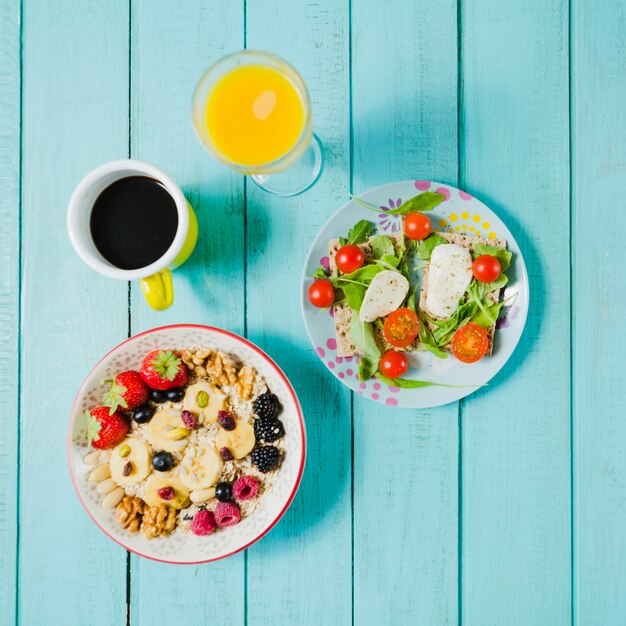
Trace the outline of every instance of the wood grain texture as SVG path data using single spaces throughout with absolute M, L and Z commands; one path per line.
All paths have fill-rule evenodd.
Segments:
M 17 518 L 16 505 L 18 492 L 17 475 L 18 427 L 15 417 L 18 412 L 18 387 L 16 374 L 19 370 L 19 284 L 20 262 L 20 220 L 19 216 L 20 196 L 19 182 L 20 170 L 20 2 L 12 1 L 0 4 L 0 57 L 3 61 L 0 71 L 0 131 L 0 219 L 2 226 L 0 233 L 0 403 L 2 410 L 0 418 L 0 519 L 0 615 L 9 624 L 15 621 L 16 576 L 17 570 Z
M 555 625 L 570 624 L 570 432 L 569 275 L 568 6 L 559 0 L 519 0 L 503 3 L 493 0 L 465 0 L 462 5 L 462 109 L 461 184 L 495 210 L 510 228 L 524 254 L 530 280 L 530 309 L 524 337 L 510 361 L 494 381 L 464 402 L 462 429 L 463 490 L 462 495 L 462 612 L 464 624 Z
M 327 160 L 321 180 L 304 195 L 289 199 L 273 198 L 248 182 L 247 282 L 248 286 L 247 319 L 249 337 L 272 355 L 290 378 L 301 401 L 306 421 L 308 444 L 307 464 L 301 488 L 290 510 L 271 533 L 248 551 L 248 624 L 263 626 L 267 624 L 351 624 L 350 419 L 349 392 L 337 385 L 317 356 L 304 332 L 298 296 L 302 267 L 313 237 L 335 208 L 345 201 L 349 180 L 349 90 L 348 3 L 329 0 L 287 4 L 279 0 L 254 1 L 247 6 L 247 48 L 269 50 L 285 58 L 301 73 L 311 93 L 315 129 L 325 143 Z
M 354 404 L 354 624 L 455 624 L 458 612 L 457 600 L 458 405 L 419 411 L 391 409 L 355 395 Z M 354 191 L 358 193 L 379 184 L 403 179 L 430 179 L 457 184 L 457 88 L 456 1 L 399 3 L 353 0 L 352 25 L 354 160 Z
M 581 625 L 623 624 L 626 617 L 626 596 L 623 589 L 626 576 L 626 536 L 624 529 L 626 510 L 626 431 L 624 427 L 624 382 L 623 357 L 626 351 L 626 318 L 623 295 L 619 291 L 626 269 L 623 250 L 626 221 L 623 198 L 626 185 L 626 117 L 624 107 L 626 64 L 626 4 L 614 0 L 601 3 L 575 0 L 573 4 L 572 42 L 573 48 L 572 121 L 573 149 L 573 317 L 574 359 L 573 382 L 574 423 L 574 557 L 575 623 Z
M 126 612 L 126 553 L 99 531 L 81 507 L 69 479 L 66 457 L 66 430 L 73 399 L 86 374 L 107 350 L 125 338 L 127 326 L 127 284 L 103 278 L 84 265 L 73 251 L 65 227 L 66 208 L 73 189 L 83 175 L 102 162 L 125 156 L 128 136 L 128 47 L 128 3 L 113 0 L 86 5 L 78 2 L 50 3 L 24 2 L 23 163 L 23 249 L 22 380 L 20 421 L 19 622 L 25 624 L 101 625 L 123 624 Z
M 133 1 L 131 38 L 132 60 L 131 86 L 132 102 L 131 125 L 131 157 L 147 161 L 169 173 L 180 186 L 197 213 L 200 235 L 196 250 L 187 263 L 174 272 L 175 302 L 170 309 L 160 312 L 149 310 L 137 284 L 132 284 L 131 330 L 133 334 L 150 327 L 181 322 L 215 325 L 241 334 L 244 329 L 244 254 L 243 179 L 216 162 L 195 138 L 191 121 L 191 98 L 196 84 L 204 70 L 218 58 L 243 46 L 243 4 L 201 1 L 174 3 L 165 0 L 149 3 Z M 178 567 L 159 564 L 135 557 L 131 557 L 131 624 L 146 625 L 177 622 L 183 614 L 188 623 L 207 624 L 213 621 L 224 598 L 228 598 L 228 623 L 234 626 L 244 623 L 245 598 L 244 555 L 207 565 Z

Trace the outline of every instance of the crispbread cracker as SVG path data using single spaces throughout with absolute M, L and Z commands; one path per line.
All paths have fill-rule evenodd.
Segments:
M 507 245 L 506 240 L 500 239 L 488 239 L 483 237 L 439 231 L 433 231 L 438 235 L 444 238 L 449 243 L 454 243 L 467 248 L 472 252 L 474 244 L 481 244 L 491 246 L 497 248 L 506 249 Z M 419 308 L 428 313 L 431 317 L 435 317 L 428 310 L 427 306 L 428 266 L 422 269 Z M 495 323 L 486 329 L 489 340 L 489 346 L 487 354 L 491 355 L 493 351 L 493 347 L 495 331 Z M 494 302 L 498 302 L 500 298 L 501 289 L 497 289 L 486 296 Z M 450 344 L 441 349 L 451 352 Z M 433 324 L 428 324 L 431 331 L 437 327 Z
M 353 311 L 346 302 L 333 306 L 338 356 L 342 357 L 363 355 L 363 351 L 352 343 L 350 332 L 350 325 L 352 318 Z M 338 272 L 335 260 L 336 253 L 341 246 L 338 239 L 329 240 L 328 248 L 329 258 L 329 267 L 332 275 L 336 276 Z M 373 329 L 375 339 L 382 352 L 389 348 L 380 329 L 374 324 Z M 357 245 L 364 253 L 367 260 L 372 258 L 371 236 L 366 242 Z M 396 250 L 400 246 L 401 234 L 387 236 L 393 241 Z

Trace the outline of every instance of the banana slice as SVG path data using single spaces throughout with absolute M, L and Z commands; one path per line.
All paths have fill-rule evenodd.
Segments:
M 164 450 L 170 452 L 181 451 L 187 446 L 189 439 L 190 431 L 186 429 L 181 418 L 181 411 L 170 409 L 164 409 L 156 411 L 148 426 L 147 438 L 155 450 Z
M 199 381 L 187 388 L 183 403 L 183 408 L 198 415 L 205 424 L 217 421 L 218 412 L 227 409 L 226 400 L 226 395 L 215 386 L 205 381 Z
M 246 456 L 255 447 L 255 437 L 253 427 L 249 424 L 240 420 L 236 420 L 236 428 L 230 431 L 220 428 L 216 438 L 216 446 L 218 450 L 224 447 L 228 448 L 235 459 L 240 459 Z
M 176 509 L 185 508 L 189 503 L 189 489 L 183 484 L 178 476 L 174 475 L 161 475 L 153 474 L 148 480 L 145 485 L 143 499 L 150 507 L 154 507 L 163 504 Z M 164 498 L 159 493 L 160 490 L 167 490 L 168 488 L 174 491 L 171 498 Z
M 151 461 L 151 451 L 149 446 L 145 440 L 136 438 L 127 438 L 113 449 L 109 464 L 112 479 L 119 485 L 126 486 L 131 486 L 137 484 L 148 476 L 152 470 Z
M 213 446 L 205 445 L 189 446 L 187 448 L 180 466 L 181 482 L 191 490 L 202 490 L 216 484 L 219 480 L 221 476 L 223 467 L 223 461 Z

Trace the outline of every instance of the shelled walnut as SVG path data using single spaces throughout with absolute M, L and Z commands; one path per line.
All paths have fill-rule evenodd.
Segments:
M 219 351 L 209 357 L 206 363 L 206 368 L 209 379 L 214 384 L 219 386 L 234 385 L 237 381 L 237 374 L 235 364 L 225 353 Z
M 142 516 L 146 507 L 145 503 L 138 497 L 134 496 L 125 496 L 116 507 L 115 518 L 123 528 L 133 533 L 138 531 L 142 522 Z
M 252 367 L 244 366 L 239 371 L 237 375 L 237 391 L 240 398 L 245 401 L 250 399 L 252 395 L 256 374 L 255 370 Z
M 203 377 L 207 375 L 206 364 L 207 360 L 211 353 L 209 349 L 200 349 L 196 350 L 184 350 L 181 355 L 181 357 L 186 366 L 199 377 Z
M 142 522 L 140 527 L 140 531 L 145 537 L 149 539 L 165 535 L 170 533 L 175 529 L 177 519 L 176 514 L 176 510 L 163 504 L 154 507 L 146 508 L 144 512 Z

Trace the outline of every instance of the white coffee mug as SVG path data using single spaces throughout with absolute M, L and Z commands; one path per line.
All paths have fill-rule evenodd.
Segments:
M 106 276 L 125 281 L 140 280 L 141 287 L 148 303 L 153 309 L 160 310 L 167 308 L 173 303 L 174 296 L 171 271 L 186 261 L 194 250 L 198 234 L 198 226 L 195 214 L 179 187 L 166 173 L 147 163 L 131 159 L 115 161 L 103 164 L 86 175 L 76 188 L 70 200 L 67 217 L 67 225 L 70 239 L 74 248 L 82 260 L 95 270 Z M 163 185 L 175 202 L 178 214 L 178 225 L 173 241 L 162 257 L 145 267 L 134 269 L 122 269 L 112 264 L 100 254 L 92 238 L 90 225 L 91 213 L 98 196 L 111 184 L 121 179 L 132 176 L 145 176 L 156 180 Z

